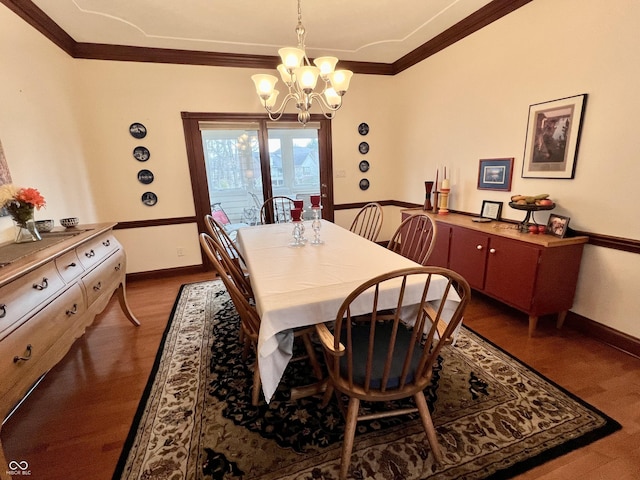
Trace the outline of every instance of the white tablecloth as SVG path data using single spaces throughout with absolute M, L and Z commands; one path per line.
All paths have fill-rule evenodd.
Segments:
M 238 233 L 238 245 L 246 261 L 261 322 L 258 345 L 258 361 L 265 399 L 270 400 L 291 357 L 292 336 L 291 329 L 323 322 L 335 319 L 338 309 L 348 294 L 364 282 L 378 275 L 402 268 L 420 266 L 414 262 L 332 223 L 322 220 L 321 237 L 325 243 L 319 246 L 308 245 L 296 248 L 288 246 L 292 239 L 292 224 L 259 225 L 240 229 Z M 427 299 L 441 298 L 446 281 L 433 279 Z M 395 308 L 396 296 L 382 294 L 380 308 Z M 351 309 L 353 314 L 370 313 L 372 302 L 362 301 L 361 311 Z M 305 222 L 306 238 L 313 238 L 310 222 Z M 422 292 L 421 288 L 416 288 L 417 302 Z

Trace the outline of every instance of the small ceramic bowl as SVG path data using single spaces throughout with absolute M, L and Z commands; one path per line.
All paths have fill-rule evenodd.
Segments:
M 49 232 L 53 229 L 54 225 L 54 220 L 50 219 L 46 220 L 39 220 L 35 221 L 36 228 L 40 233 L 44 233 Z
M 71 228 L 77 226 L 79 222 L 79 218 L 77 217 L 72 217 L 68 218 L 64 218 L 60 220 L 60 224 L 66 228 Z

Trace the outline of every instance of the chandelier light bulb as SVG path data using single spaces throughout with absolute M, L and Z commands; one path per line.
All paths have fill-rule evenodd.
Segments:
M 298 48 L 288 47 L 284 47 L 286 48 L 281 48 L 278 52 L 281 58 L 283 64 L 287 70 L 291 71 L 301 66 L 305 57 L 305 51 Z
M 324 81 L 328 81 L 328 75 L 333 72 L 338 61 L 339 60 L 335 57 L 326 56 L 328 57 L 319 57 L 313 60 L 313 62 L 320 70 L 320 74 Z
M 316 67 L 308 66 L 296 68 L 294 72 L 296 77 L 296 80 L 301 90 L 302 90 L 306 93 L 310 93 L 316 86 L 317 81 L 320 70 Z
M 278 81 L 277 77 L 271 75 L 265 74 L 256 74 L 251 77 L 254 82 L 258 96 L 263 100 L 267 100 L 273 93 L 275 85 Z
M 342 96 L 347 92 L 353 72 L 346 70 L 338 70 L 328 75 L 331 85 L 338 94 Z

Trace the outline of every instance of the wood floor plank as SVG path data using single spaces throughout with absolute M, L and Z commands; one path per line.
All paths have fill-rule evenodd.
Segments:
M 0 434 L 8 460 L 28 460 L 33 480 L 106 480 L 111 478 L 143 391 L 176 296 L 182 284 L 211 279 L 210 273 L 137 281 L 128 285 L 128 301 L 142 326 L 136 328 L 122 315 L 115 297 L 59 365 L 53 369 L 4 426 Z M 554 318 L 541 317 L 535 337 L 527 337 L 527 316 L 476 293 L 465 317 L 465 324 L 547 377 L 600 409 L 623 424 L 623 430 L 516 477 L 520 480 L 544 479 L 625 480 L 640 478 L 640 360 L 569 329 L 556 330 Z

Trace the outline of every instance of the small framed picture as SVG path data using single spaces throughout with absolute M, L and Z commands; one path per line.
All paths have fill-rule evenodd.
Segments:
M 551 235 L 562 238 L 566 235 L 570 219 L 569 217 L 552 214 L 549 217 L 547 227 L 547 232 Z
M 502 158 L 498 159 L 480 159 L 478 181 L 478 189 L 486 190 L 507 191 L 511 190 L 512 175 L 514 158 Z
M 574 178 L 582 121 L 587 95 L 584 94 L 532 105 L 529 109 L 522 174 L 522 178 L 547 178 L 570 179 Z
M 503 205 L 503 202 L 500 202 L 484 200 L 482 205 L 481 214 L 480 213 L 481 218 L 486 218 L 494 220 L 499 220 L 501 217 L 501 213 Z

